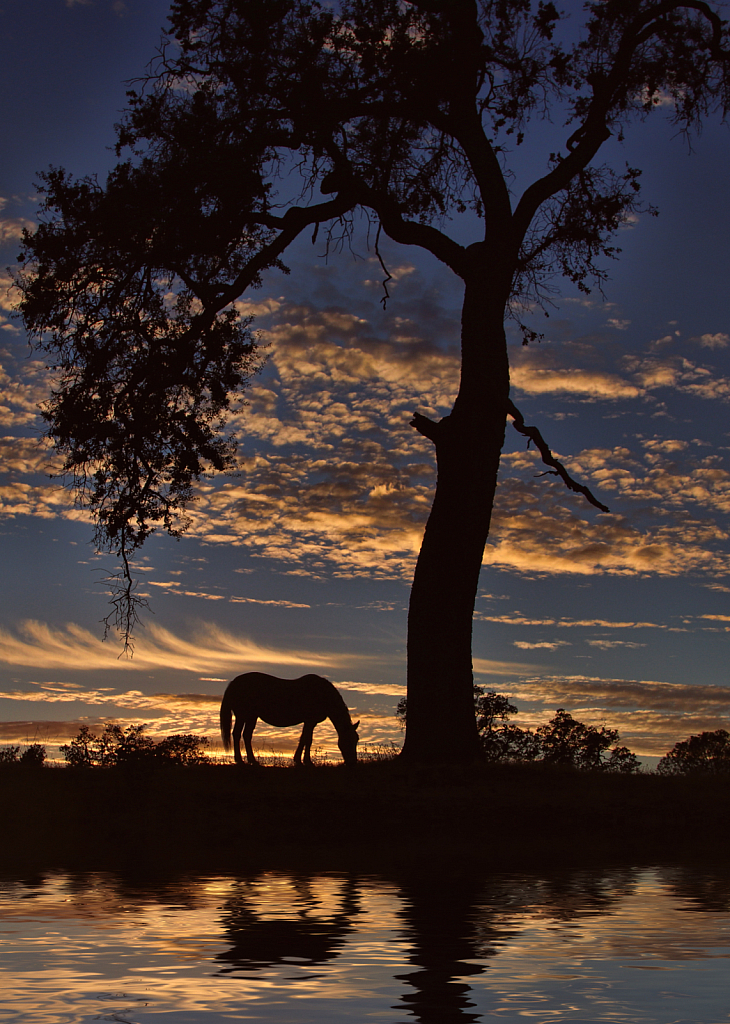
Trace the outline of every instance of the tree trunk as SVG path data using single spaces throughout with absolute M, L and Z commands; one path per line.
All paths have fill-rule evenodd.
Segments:
M 467 282 L 462 317 L 462 368 L 460 389 L 452 413 L 436 424 L 416 414 L 414 425 L 435 443 L 437 460 L 436 492 L 417 563 L 410 599 L 408 626 L 407 725 L 402 757 L 413 762 L 470 762 L 481 756 L 474 712 L 472 662 L 472 620 L 484 548 L 489 531 L 506 420 L 506 405 L 509 394 L 509 370 L 503 319 L 504 308 L 483 278 Z

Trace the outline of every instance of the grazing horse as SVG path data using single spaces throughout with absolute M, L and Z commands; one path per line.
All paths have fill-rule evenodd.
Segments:
M 221 734 L 225 750 L 231 750 L 231 722 L 235 715 L 235 723 L 232 734 L 234 755 L 237 764 L 243 764 L 239 740 L 243 734 L 248 763 L 256 764 L 251 742 L 252 735 L 259 718 L 271 726 L 286 727 L 303 723 L 302 733 L 294 756 L 294 763 L 301 764 L 303 751 L 305 764 L 311 764 L 311 746 L 315 726 L 329 717 L 338 733 L 338 745 L 346 765 L 356 765 L 359 721 L 353 724 L 344 700 L 332 683 L 320 676 L 309 674 L 293 680 L 280 678 L 257 672 L 249 672 L 238 676 L 228 684 L 223 697 L 220 710 Z

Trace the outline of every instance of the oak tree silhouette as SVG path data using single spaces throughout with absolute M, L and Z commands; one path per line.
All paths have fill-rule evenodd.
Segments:
M 691 736 L 687 739 L 676 743 L 672 749 L 660 759 L 657 765 L 657 773 L 664 775 L 680 775 L 699 772 L 706 773 L 730 773 L 730 733 L 722 728 L 714 731 L 706 731 Z
M 117 134 L 119 162 L 103 184 L 55 169 L 43 174 L 44 212 L 39 228 L 24 239 L 21 312 L 30 335 L 58 372 L 58 385 L 45 411 L 48 435 L 64 458 L 66 475 L 96 518 L 98 544 L 120 556 L 115 622 L 128 644 L 138 608 L 129 559 L 155 528 L 182 533 L 194 483 L 202 472 L 230 466 L 235 441 L 221 431 L 232 393 L 245 387 L 258 362 L 249 323 L 237 316 L 232 304 L 281 263 L 288 246 L 304 232 L 324 235 L 330 247 L 351 236 L 358 210 L 370 220 L 376 254 L 381 233 L 396 243 L 424 248 L 463 282 L 460 385 L 452 411 L 437 423 L 416 411 L 411 424 L 436 447 L 437 484 L 411 590 L 408 630 L 408 723 L 402 755 L 413 760 L 471 760 L 480 750 L 472 699 L 472 615 L 508 418 L 539 450 L 550 471 L 604 512 L 606 507 L 570 476 L 510 399 L 505 320 L 548 298 L 555 278 L 565 278 L 584 291 L 603 280 L 612 235 L 639 206 L 639 169 L 599 162 L 600 148 L 661 108 L 676 130 L 691 131 L 710 113 L 728 111 L 730 57 L 727 26 L 714 6 L 701 0 L 593 0 L 582 5 L 582 19 L 560 15 L 553 2 L 519 0 L 174 0 L 168 38 L 144 85 L 133 92 Z M 533 142 L 544 169 L 518 197 L 511 192 L 510 157 Z

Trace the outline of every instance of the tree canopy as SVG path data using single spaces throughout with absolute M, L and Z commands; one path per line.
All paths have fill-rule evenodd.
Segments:
M 724 773 L 730 771 L 730 733 L 722 728 L 714 731 L 705 731 L 679 742 L 658 762 L 657 769 L 658 773 L 664 775 L 678 775 L 697 772 L 706 773 Z
M 118 128 L 118 163 L 103 185 L 56 169 L 42 176 L 43 222 L 24 239 L 21 312 L 31 336 L 58 372 L 58 384 L 43 414 L 70 481 L 96 518 L 98 546 L 117 552 L 122 561 L 117 624 L 128 641 L 135 617 L 130 557 L 158 525 L 179 535 L 196 478 L 229 465 L 236 440 L 223 432 L 231 394 L 244 388 L 260 363 L 250 324 L 236 312 L 235 302 L 269 272 L 285 271 L 285 251 L 303 232 L 322 233 L 328 251 L 350 245 L 362 215 L 378 257 L 380 237 L 428 251 L 464 283 L 461 381 L 453 410 L 438 423 L 415 411 L 412 426 L 435 444 L 438 484 L 415 574 L 409 616 L 409 721 L 405 749 L 414 757 L 472 758 L 479 750 L 472 703 L 471 622 L 482 557 L 489 529 L 506 418 L 537 447 L 549 468 L 604 512 L 606 507 L 571 477 L 511 400 L 504 321 L 546 300 L 561 277 L 584 291 L 606 279 L 606 259 L 618 254 L 612 238 L 628 216 L 642 209 L 638 168 L 599 161 L 600 148 L 661 108 L 676 131 L 692 131 L 710 113 L 726 114 L 730 92 L 728 26 L 705 0 L 591 0 L 579 24 L 542 0 L 174 0 L 168 38 Z M 536 127 L 535 176 L 518 196 L 512 164 L 530 145 Z M 553 140 L 541 153 L 546 125 Z M 526 343 L 536 332 L 523 324 Z

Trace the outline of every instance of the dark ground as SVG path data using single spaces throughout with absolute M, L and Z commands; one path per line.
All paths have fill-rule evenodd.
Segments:
M 9 767 L 0 770 L 1 870 L 51 869 L 90 870 L 152 867 L 215 872 L 268 869 L 379 871 L 413 869 L 442 861 L 468 869 L 565 866 L 616 861 L 667 861 L 698 857 L 724 860 L 730 847 L 730 775 L 674 777 L 582 773 L 534 766 L 408 768 L 395 761 L 348 768 L 338 766 L 241 768 L 225 765 L 148 770 Z

